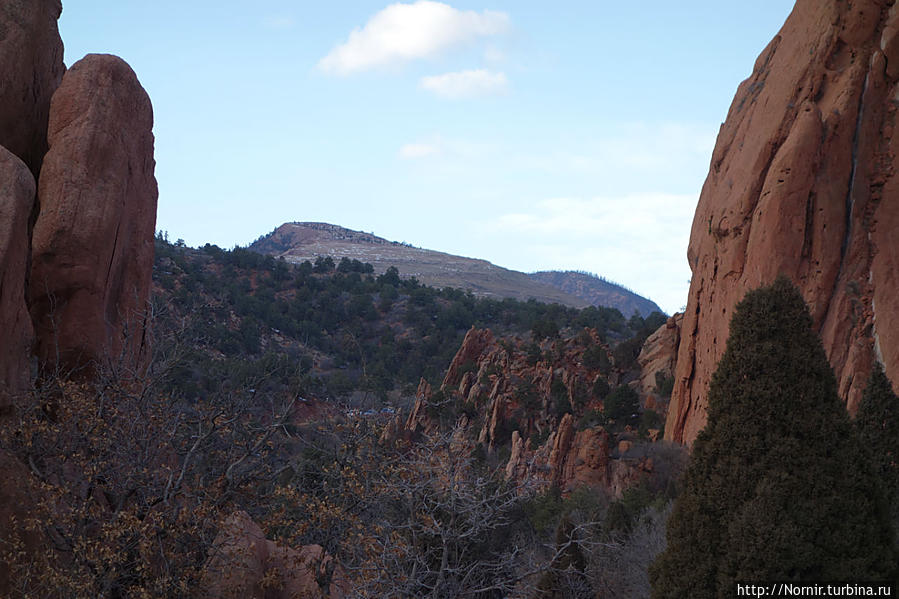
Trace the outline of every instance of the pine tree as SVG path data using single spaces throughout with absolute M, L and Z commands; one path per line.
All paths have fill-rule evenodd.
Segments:
M 783 276 L 770 286 L 752 291 L 737 306 L 731 324 L 727 347 L 708 390 L 708 423 L 695 442 L 682 493 L 677 500 L 668 525 L 668 545 L 650 570 L 654 599 L 734 597 L 736 582 L 765 581 L 805 581 L 888 580 L 892 574 L 891 529 L 877 484 L 837 391 L 836 382 L 801 295 Z
M 894 525 L 899 521 L 899 398 L 893 391 L 892 386 L 881 365 L 876 363 L 859 406 L 855 421 L 862 442 L 869 453 L 875 475 L 880 480 L 891 509 Z

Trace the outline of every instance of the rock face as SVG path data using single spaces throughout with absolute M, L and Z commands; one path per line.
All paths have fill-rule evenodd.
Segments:
M 550 470 L 554 478 L 554 483 L 564 490 L 571 490 L 581 485 L 596 486 L 608 486 L 610 455 L 609 444 L 610 436 L 604 429 L 596 428 L 577 431 L 572 414 L 566 414 L 560 423 L 558 429 L 555 433 L 549 459 Z
M 675 388 L 666 423 L 666 438 L 690 444 L 705 424 L 707 387 L 725 346 L 732 309 L 748 290 L 773 281 L 781 272 L 796 282 L 809 306 L 850 412 L 855 409 L 874 360 L 881 360 L 891 380 L 899 381 L 899 280 L 899 202 L 897 170 L 899 135 L 894 135 L 899 88 L 899 7 L 884 0 L 799 0 L 782 29 L 757 60 L 752 75 L 741 84 L 720 132 L 693 223 L 688 255 L 693 274 L 675 374 Z
M 33 331 L 25 299 L 25 285 L 29 256 L 28 223 L 35 199 L 35 182 L 26 165 L 0 145 L 0 329 L 3 339 L 0 349 L 0 413 L 7 411 L 15 395 L 26 390 L 30 374 L 28 364 Z
M 3 83 L 0 87 L 0 143 L 26 163 L 36 178 L 43 157 L 47 149 L 47 126 L 51 97 L 59 85 L 65 69 L 63 61 L 63 45 L 58 32 L 57 22 L 62 9 L 60 0 L 0 0 L 0 70 L 3 74 Z
M 656 375 L 673 376 L 676 364 L 678 347 L 680 342 L 680 331 L 683 321 L 683 314 L 678 313 L 673 316 L 647 339 L 638 357 L 638 362 L 641 369 L 639 387 L 645 396 L 654 395 L 657 384 Z
M 36 329 L 36 353 L 45 370 L 57 368 L 90 375 L 97 363 L 109 359 L 130 369 L 141 364 L 145 343 L 144 316 L 151 280 L 156 207 L 158 193 L 154 174 L 152 109 L 149 98 L 129 66 L 122 59 L 107 55 L 89 55 L 71 67 L 52 100 L 48 137 L 50 149 L 44 160 L 38 186 L 40 213 L 33 232 L 32 273 L 30 283 L 31 313 Z
M 305 546 L 298 549 L 282 547 L 266 539 L 261 529 L 245 512 L 240 511 L 233 514 L 223 523 L 221 531 L 215 541 L 204 574 L 205 597 L 209 599 L 291 599 L 297 597 L 325 597 L 338 598 L 345 595 L 339 581 L 342 575 L 334 560 L 318 545 Z
M 454 357 L 443 380 L 443 387 L 452 387 L 460 384 L 465 367 L 472 367 L 479 361 L 484 350 L 495 341 L 492 333 L 489 329 L 479 330 L 473 326 L 467 333 L 458 352 Z
M 396 437 L 410 438 L 418 432 L 434 432 L 440 429 L 435 416 L 455 418 L 459 447 L 467 440 L 481 451 L 494 455 L 508 447 L 510 454 L 504 470 L 507 479 L 533 488 L 544 489 L 554 486 L 566 494 L 580 487 L 599 489 L 619 495 L 653 469 L 642 456 L 633 457 L 615 449 L 623 438 L 633 439 L 637 436 L 629 427 L 612 434 L 597 423 L 594 418 L 603 409 L 603 399 L 610 383 L 621 379 L 622 373 L 614 369 L 604 374 L 585 357 L 586 352 L 609 351 L 596 332 L 587 328 L 569 339 L 545 340 L 537 347 L 523 340 L 497 339 L 490 331 L 471 328 L 449 367 L 439 390 L 433 393 L 425 381 L 421 382 L 415 403 L 403 428 L 396 426 Z
M 416 400 L 403 428 L 404 432 L 411 435 L 428 432 L 434 430 L 434 424 L 427 415 L 427 405 L 432 396 L 432 390 L 430 385 L 423 377 L 420 381 L 416 394 Z

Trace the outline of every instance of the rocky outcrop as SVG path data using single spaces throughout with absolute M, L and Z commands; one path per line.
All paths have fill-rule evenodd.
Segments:
M 565 416 L 543 446 L 530 451 L 518 431 L 513 432 L 510 458 L 505 468 L 505 477 L 520 484 L 531 485 L 541 491 L 555 485 L 565 495 L 581 487 L 587 487 L 607 493 L 611 496 L 620 498 L 627 489 L 640 483 L 653 475 L 655 467 L 653 459 L 647 455 L 645 444 L 639 446 L 641 450 L 630 456 L 631 450 L 638 445 L 632 440 L 620 440 L 613 451 L 613 436 L 603 428 L 598 427 L 576 430 L 574 418 L 570 414 Z
M 433 395 L 430 384 L 423 377 L 420 381 L 416 394 L 416 400 L 403 428 L 407 435 L 414 435 L 431 431 L 435 429 L 435 424 L 430 418 L 427 412 L 427 407 Z
M 652 471 L 651 461 L 618 455 L 619 436 L 625 436 L 636 444 L 637 435 L 629 426 L 612 433 L 597 424 L 597 414 L 602 411 L 602 389 L 608 390 L 608 385 L 596 385 L 599 379 L 618 379 L 622 373 L 614 371 L 604 376 L 595 360 L 585 359 L 587 351 L 608 350 L 595 331 L 587 328 L 572 338 L 542 341 L 538 358 L 531 344 L 513 339 L 497 340 L 489 330 L 472 329 L 468 332 L 439 390 L 434 393 L 426 381 L 421 380 L 413 407 L 403 425 L 398 419 L 387 427 L 381 442 L 409 441 L 419 434 L 430 435 L 455 422 L 452 444 L 459 450 L 497 455 L 508 446 L 509 458 L 505 465 L 505 478 L 524 488 L 540 490 L 556 487 L 566 494 L 582 486 L 603 490 L 617 496 Z
M 63 45 L 58 32 L 57 22 L 62 10 L 60 0 L 0 0 L 0 71 L 3 75 L 3 83 L 0 87 L 0 144 L 24 161 L 37 178 L 43 156 L 47 149 L 47 126 L 51 97 L 59 85 L 65 69 L 63 61 Z
M 25 299 L 25 285 L 29 256 L 28 223 L 35 199 L 35 182 L 26 165 L 4 148 L 0 146 L 0 329 L 3 339 L 0 349 L 0 414 L 7 411 L 13 402 L 13 398 L 27 389 L 30 372 L 28 361 L 33 331 Z
M 693 274 L 678 354 L 675 385 L 666 426 L 666 438 L 690 444 L 705 424 L 707 386 L 725 346 L 732 309 L 748 290 L 770 282 L 782 273 L 791 278 L 804 294 L 850 412 L 855 410 L 874 360 L 881 360 L 890 379 L 899 381 L 899 327 L 894 325 L 899 314 L 899 238 L 895 233 L 899 224 L 899 174 L 897 170 L 899 135 L 894 135 L 899 88 L 899 7 L 885 0 L 799 0 L 782 29 L 757 60 L 751 76 L 741 84 L 720 132 L 692 226 L 688 257 Z
M 679 313 L 669 318 L 666 323 L 657 330 L 646 340 L 638 357 L 640 368 L 639 388 L 643 396 L 648 398 L 657 396 L 657 376 L 673 376 L 677 359 L 677 352 L 680 340 L 680 331 L 683 321 L 683 314 Z
M 453 387 L 459 385 L 464 374 L 464 369 L 475 365 L 486 348 L 495 341 L 490 329 L 476 329 L 473 325 L 466 335 L 459 350 L 455 356 L 448 369 L 442 384 L 443 387 Z
M 574 427 L 574 420 L 571 414 L 566 414 L 555 434 L 549 460 L 549 464 L 553 480 L 562 490 L 569 491 L 579 486 L 608 486 L 610 454 L 609 446 L 610 438 L 608 432 L 601 428 L 592 428 L 576 431 Z
M 157 190 L 154 174 L 152 109 L 149 98 L 129 66 L 122 59 L 107 55 L 89 55 L 71 67 L 52 100 L 48 137 L 50 148 L 44 160 L 38 186 L 40 214 L 34 229 L 30 288 L 31 314 L 35 325 L 37 354 L 43 367 L 90 375 L 97 364 L 107 359 L 130 370 L 141 365 L 146 343 L 144 317 L 151 281 Z
M 346 580 L 335 561 L 318 545 L 305 546 L 298 549 L 282 547 L 266 539 L 262 531 L 246 512 L 238 511 L 225 520 L 210 552 L 210 558 L 204 572 L 204 596 L 210 599 L 291 599 L 297 597 L 323 597 L 338 598 L 345 595 L 340 581 Z

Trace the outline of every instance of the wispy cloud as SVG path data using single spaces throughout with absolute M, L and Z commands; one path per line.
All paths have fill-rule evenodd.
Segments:
M 454 100 L 501 95 L 508 93 L 509 85 L 505 74 L 501 72 L 493 72 L 483 69 L 446 73 L 441 75 L 423 77 L 420 82 L 421 87 L 441 97 Z
M 617 281 L 636 287 L 637 291 L 647 295 L 669 311 L 678 310 L 686 301 L 687 283 L 690 273 L 686 260 L 686 249 L 696 200 L 696 196 L 655 193 L 642 193 L 618 197 L 570 198 L 547 199 L 521 211 L 504 214 L 477 226 L 482 232 L 506 241 L 507 246 L 519 248 L 520 260 L 542 267 L 580 269 L 598 273 Z
M 452 47 L 471 42 L 478 38 L 500 34 L 508 30 L 510 20 L 505 12 L 486 10 L 479 12 L 470 10 L 462 11 L 444 3 L 428 0 L 420 0 L 410 4 L 396 3 L 388 6 L 372 16 L 364 26 L 353 30 L 346 41 L 332 49 L 318 64 L 318 68 L 329 74 L 346 75 L 370 69 L 400 64 L 414 60 L 433 56 Z
M 437 155 L 441 153 L 441 147 L 438 141 L 431 143 L 411 143 L 403 145 L 399 151 L 399 156 L 404 159 L 418 159 L 425 158 Z
M 656 193 L 645 193 L 613 198 L 596 197 L 591 199 L 569 198 L 557 198 L 541 201 L 530 211 L 502 215 L 492 226 L 498 231 L 512 231 L 529 234 L 579 236 L 595 236 L 601 231 L 603 239 L 619 239 L 628 238 L 634 240 L 649 238 L 646 243 L 655 243 L 675 235 L 683 235 L 683 230 L 678 219 L 676 207 L 695 200 L 692 196 Z

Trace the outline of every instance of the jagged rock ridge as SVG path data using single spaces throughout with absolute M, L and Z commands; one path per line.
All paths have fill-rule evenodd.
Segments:
M 495 338 L 491 331 L 471 328 L 448 369 L 438 391 L 434 391 L 423 379 L 418 389 L 416 401 L 404 424 L 398 420 L 389 430 L 389 435 L 431 433 L 440 429 L 435 413 L 461 406 L 462 412 L 456 424 L 488 452 L 498 451 L 501 446 L 508 446 L 510 456 L 505 466 L 505 477 L 546 489 L 553 485 L 566 493 L 583 486 L 599 489 L 617 496 L 653 471 L 653 458 L 647 455 L 627 453 L 638 441 L 637 431 L 626 425 L 612 434 L 608 428 L 590 421 L 588 414 L 601 412 L 604 400 L 595 391 L 598 379 L 606 382 L 605 390 L 620 383 L 624 373 L 613 367 L 605 374 L 584 362 L 587 350 L 609 352 L 609 348 L 589 329 L 574 338 L 542 342 L 542 357 L 535 357 L 532 351 L 511 340 Z M 560 402 L 571 407 L 567 413 L 559 413 Z M 648 431 L 655 439 L 661 431 Z
M 688 257 L 693 274 L 678 354 L 675 388 L 666 426 L 667 437 L 690 444 L 704 425 L 708 382 L 724 349 L 733 307 L 748 290 L 770 282 L 783 273 L 796 282 L 809 306 L 850 411 L 854 411 L 874 360 L 881 361 L 892 380 L 899 380 L 899 328 L 894 325 L 899 308 L 899 239 L 895 234 L 899 221 L 899 181 L 896 174 L 898 136 L 894 136 L 899 78 L 899 8 L 884 0 L 799 0 L 780 32 L 758 58 L 751 76 L 741 84 L 720 132 L 692 226 Z

